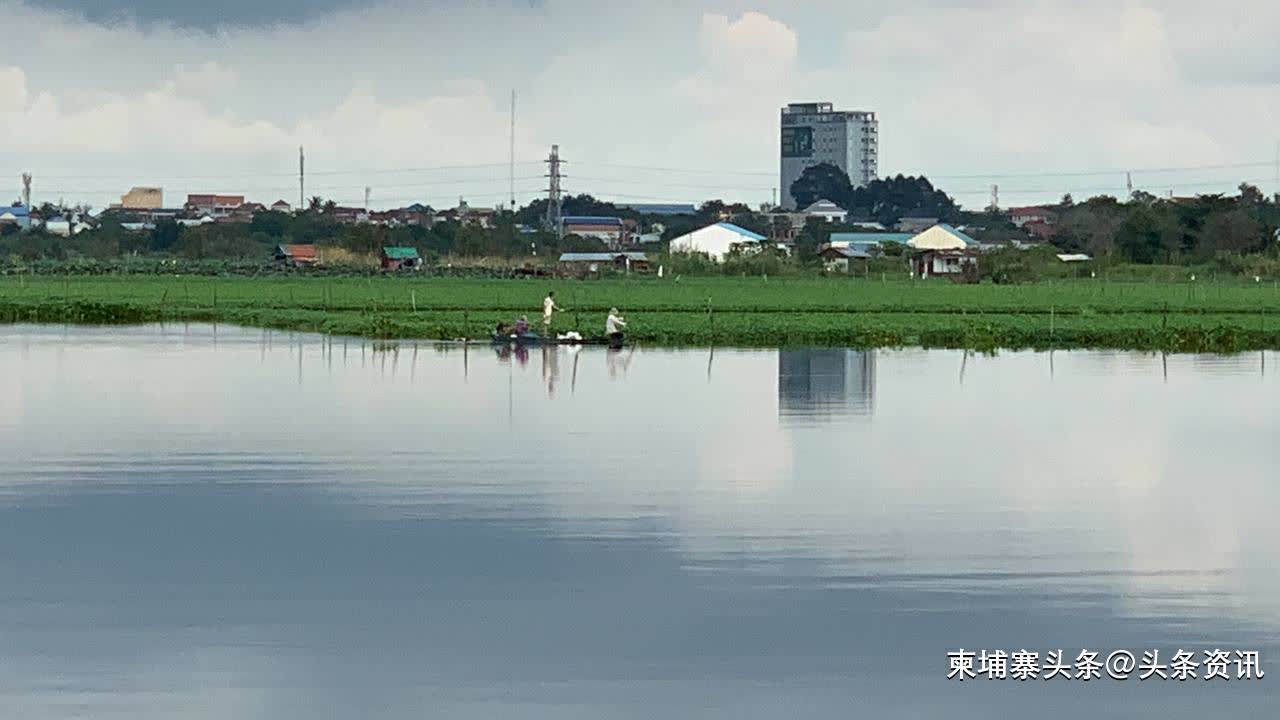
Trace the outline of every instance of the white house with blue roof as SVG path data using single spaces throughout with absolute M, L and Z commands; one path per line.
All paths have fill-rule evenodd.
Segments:
M 670 242 L 670 250 L 674 253 L 704 253 L 717 262 L 722 262 L 726 256 L 736 251 L 743 252 L 755 252 L 764 247 L 767 240 L 764 236 L 728 222 L 721 222 L 700 229 L 674 239 Z

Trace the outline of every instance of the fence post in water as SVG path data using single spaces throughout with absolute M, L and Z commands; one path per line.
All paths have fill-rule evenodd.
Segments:
M 1167 300 L 1164 309 L 1163 320 L 1162 325 L 1162 329 L 1167 329 L 1168 320 L 1168 316 L 1169 308 Z
M 1051 305 L 1050 312 L 1050 338 L 1052 342 L 1055 334 L 1056 325 L 1055 308 Z

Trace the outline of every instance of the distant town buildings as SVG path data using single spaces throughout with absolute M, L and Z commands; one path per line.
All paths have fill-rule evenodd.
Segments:
M 121 197 L 121 202 L 113 207 L 134 210 L 147 210 L 163 208 L 163 189 L 159 187 L 134 187 Z
M 10 207 L 0 208 L 0 226 L 7 225 L 15 226 L 22 230 L 29 229 L 31 222 L 30 214 L 28 208 L 20 204 L 16 204 Z
M 190 194 L 187 198 L 185 208 L 200 215 L 206 215 L 215 219 L 228 217 L 236 210 L 245 204 L 245 195 L 197 194 Z
M 878 177 L 878 120 L 874 112 L 856 111 L 836 111 L 831 102 L 815 103 L 793 103 L 781 109 L 780 178 L 782 206 L 789 210 L 797 210 L 797 204 L 790 191 L 791 186 L 803 173 L 806 168 L 825 163 L 836 166 L 846 173 L 854 187 L 866 185 Z
M 616 217 L 580 216 L 566 216 L 561 219 L 560 233 L 562 237 L 573 235 L 583 238 L 588 238 L 600 240 L 609 248 L 618 248 L 627 243 L 629 238 L 627 223 L 621 219 Z

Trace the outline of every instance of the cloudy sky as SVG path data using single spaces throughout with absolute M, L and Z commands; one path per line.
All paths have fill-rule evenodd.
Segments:
M 568 162 L 566 189 L 621 201 L 769 200 L 776 185 L 778 108 L 790 101 L 821 100 L 881 114 L 881 173 L 925 173 L 967 205 L 982 206 L 996 182 L 1004 204 L 1124 191 L 1126 169 L 1137 186 L 1159 194 L 1230 190 L 1243 179 L 1277 191 L 1274 164 L 1280 132 L 1280 55 L 1270 49 L 1280 32 L 1280 5 L 1253 0 L 1147 2 L 1042 0 L 1034 2 L 911 0 L 895 3 L 762 0 L 609 4 L 576 0 L 224 0 L 213 4 L 162 0 L 0 0 L 6 38 L 0 48 L 0 193 L 16 195 L 20 171 L 35 173 L 34 199 L 84 200 L 101 207 L 135 184 L 163 185 L 169 205 L 191 191 L 243 192 L 257 200 L 297 199 L 297 147 L 307 146 L 308 193 L 357 204 L 369 185 L 375 207 L 422 201 L 448 206 L 464 194 L 473 205 L 501 204 L 508 194 L 510 92 L 518 91 L 515 190 L 524 203 L 544 189 L 542 160 L 555 142 Z

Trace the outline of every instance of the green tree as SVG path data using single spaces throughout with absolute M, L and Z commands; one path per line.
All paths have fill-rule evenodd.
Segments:
M 828 163 L 821 163 L 805 169 L 799 178 L 793 182 L 789 190 L 799 209 L 805 208 L 819 200 L 826 199 L 845 209 L 851 208 L 854 200 L 854 189 L 847 174 L 835 165 Z
M 275 238 L 281 238 L 291 234 L 289 230 L 294 220 L 290 215 L 282 212 L 268 210 L 255 213 L 250 223 L 251 232 L 260 232 Z
M 153 251 L 166 252 L 172 248 L 177 242 L 181 233 L 181 228 L 172 218 L 165 218 L 158 221 L 150 233 L 149 247 Z
M 1139 201 L 1135 207 L 1131 206 L 1127 215 L 1116 233 L 1115 244 L 1118 251 L 1130 261 L 1141 264 L 1151 264 L 1161 261 L 1171 261 L 1176 259 L 1181 243 L 1181 230 L 1171 214 L 1154 205 L 1149 206 Z
M 1224 252 L 1241 253 L 1260 251 L 1266 243 L 1266 229 L 1253 213 L 1243 207 L 1232 210 L 1213 213 L 1206 218 L 1201 235 L 1201 252 L 1210 255 Z
M 897 223 L 902 217 L 913 216 L 938 218 L 941 222 L 958 222 L 962 216 L 959 206 L 944 192 L 934 187 L 926 177 L 899 176 L 873 181 L 853 191 L 851 204 L 845 207 L 858 217 L 870 218 L 887 226 Z
M 820 218 L 807 218 L 805 226 L 796 237 L 796 251 L 798 259 L 803 262 L 808 262 L 817 258 L 820 246 L 827 244 L 830 240 L 831 224 Z

